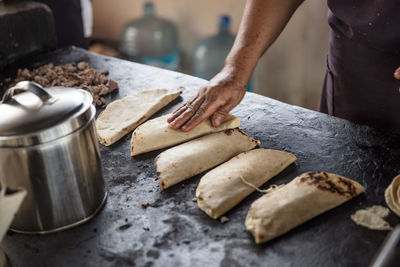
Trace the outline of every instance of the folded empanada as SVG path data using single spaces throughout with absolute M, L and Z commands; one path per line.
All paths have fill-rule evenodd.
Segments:
M 213 127 L 208 119 L 201 123 L 192 130 L 188 132 L 183 132 L 183 131 L 170 128 L 166 118 L 172 115 L 168 114 L 148 121 L 140 126 L 133 132 L 131 142 L 131 155 L 134 156 L 143 153 L 175 145 L 210 133 L 217 132 L 227 129 L 239 128 L 240 122 L 234 115 L 227 115 L 222 124 L 218 127 Z
M 256 243 L 261 243 L 270 240 L 287 232 L 299 225 L 322 213 L 331 209 L 364 192 L 364 187 L 357 182 L 341 176 L 324 172 L 309 172 L 298 176 L 286 185 L 276 190 L 257 199 L 250 207 L 245 223 L 246 227 L 254 236 Z
M 242 153 L 205 174 L 200 181 L 196 191 L 197 203 L 200 209 L 213 218 L 218 218 L 236 205 L 256 189 L 248 184 L 251 184 L 257 188 L 279 173 L 296 160 L 296 157 L 290 153 L 282 151 L 261 148 Z

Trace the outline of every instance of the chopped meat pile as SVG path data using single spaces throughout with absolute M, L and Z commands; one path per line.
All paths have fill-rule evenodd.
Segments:
M 118 83 L 113 80 L 106 77 L 110 71 L 104 70 L 98 73 L 95 69 L 91 68 L 87 62 L 82 62 L 76 63 L 72 62 L 64 65 L 56 66 L 52 63 L 41 66 L 31 71 L 25 68 L 23 69 L 18 69 L 17 77 L 15 78 L 14 82 L 10 84 L 10 87 L 21 81 L 27 80 L 36 82 L 44 87 L 50 87 L 59 86 L 80 88 L 89 91 L 93 96 L 93 102 L 97 106 L 105 107 L 106 103 L 104 96 L 118 89 Z

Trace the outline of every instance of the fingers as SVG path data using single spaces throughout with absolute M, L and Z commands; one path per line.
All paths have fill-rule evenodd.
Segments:
M 235 106 L 233 103 L 229 103 L 219 108 L 211 117 L 211 122 L 214 127 L 216 127 L 220 126 L 224 119 L 234 107 Z
M 169 126 L 173 129 L 177 129 L 181 128 L 182 131 L 190 131 L 204 120 L 213 115 L 211 122 L 214 126 L 219 126 L 223 121 L 226 115 L 240 102 L 244 95 L 245 91 L 242 90 L 242 83 L 232 81 L 229 77 L 222 77 L 219 81 L 215 81 L 199 89 L 197 96 L 174 111 L 170 118 L 167 119 Z
M 184 103 L 180 106 L 174 111 L 173 112 L 171 116 L 167 120 L 168 123 L 171 123 L 173 121 L 180 115 L 184 112 L 189 104 L 191 104 L 197 99 L 198 95 L 197 95 L 188 101 Z
M 216 102 L 212 102 L 204 101 L 201 106 L 197 109 L 196 113 L 183 125 L 182 130 L 183 131 L 189 131 L 196 127 L 199 124 L 204 120 L 211 116 L 219 107 L 219 104 Z
M 181 126 L 185 124 L 197 111 L 204 101 L 204 97 L 197 97 L 194 101 L 190 103 L 188 102 L 186 106 L 182 107 L 182 110 L 177 111 L 177 116 L 169 123 L 171 128 L 176 129 L 181 128 Z
M 213 114 L 211 118 L 211 122 L 214 127 L 216 127 L 220 126 L 227 114 L 228 113 L 222 113 L 217 111 L 217 112 Z
M 399 80 L 400 80 L 400 67 L 399 68 L 398 67 L 394 73 L 394 77 Z

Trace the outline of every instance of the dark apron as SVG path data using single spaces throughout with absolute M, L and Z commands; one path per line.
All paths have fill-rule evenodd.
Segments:
M 400 65 L 400 0 L 328 0 L 328 22 L 331 27 L 330 44 L 330 49 L 327 61 L 327 70 L 319 108 L 322 112 L 361 124 L 366 124 L 378 128 L 400 131 L 400 95 L 399 91 L 400 81 L 394 78 L 393 73 Z

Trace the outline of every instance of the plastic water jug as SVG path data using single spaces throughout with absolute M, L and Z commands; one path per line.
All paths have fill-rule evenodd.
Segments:
M 227 15 L 221 15 L 219 19 L 219 30 L 218 34 L 204 39 L 199 42 L 196 46 L 193 56 L 193 67 L 194 75 L 201 78 L 209 80 L 219 72 L 223 68 L 225 60 L 228 54 L 234 43 L 235 37 L 230 31 L 230 17 Z M 251 81 L 250 80 L 247 90 L 250 91 L 251 85 Z
M 176 28 L 172 23 L 162 18 L 156 17 L 154 10 L 154 5 L 150 2 L 144 3 L 144 16 L 136 20 L 129 22 L 125 27 L 122 34 L 121 43 L 121 50 L 124 56 L 129 60 L 176 71 L 179 70 L 180 58 L 178 42 L 178 36 Z

